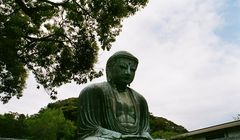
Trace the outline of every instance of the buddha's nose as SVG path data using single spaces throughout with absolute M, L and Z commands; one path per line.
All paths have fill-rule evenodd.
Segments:
M 131 70 L 130 67 L 128 67 L 125 72 L 125 74 L 130 75 L 131 74 Z

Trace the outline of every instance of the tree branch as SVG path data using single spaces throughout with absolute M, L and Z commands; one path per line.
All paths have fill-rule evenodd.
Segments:
M 87 15 L 91 16 L 90 12 L 89 12 L 78 3 L 75 1 L 73 1 L 79 8 L 83 10 L 83 13 L 84 11 Z
M 32 8 L 28 8 L 24 2 L 23 0 L 15 0 L 15 1 L 23 11 L 24 13 L 31 17 L 33 13 L 34 13 Z
M 49 35 L 45 37 L 35 38 L 37 37 L 24 36 L 24 38 L 26 38 L 30 40 L 41 41 L 51 41 L 60 43 L 64 42 L 56 39 L 49 38 L 51 37 L 55 35 L 56 34 L 52 34 L 50 35 Z
M 45 2 L 50 4 L 54 6 L 62 6 L 70 0 L 66 0 L 62 2 L 58 3 L 47 0 L 42 0 L 42 2 Z

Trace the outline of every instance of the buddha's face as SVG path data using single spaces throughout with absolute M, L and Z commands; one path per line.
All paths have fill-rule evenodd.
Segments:
M 130 84 L 133 80 L 135 75 L 135 72 L 137 68 L 137 62 L 131 59 L 127 58 L 120 58 L 118 59 L 117 59 L 115 64 L 113 64 L 111 72 L 111 77 L 113 81 L 116 85 L 124 85 L 122 86 Z

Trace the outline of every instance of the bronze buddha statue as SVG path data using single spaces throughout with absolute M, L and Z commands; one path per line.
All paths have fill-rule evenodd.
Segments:
M 124 51 L 119 51 L 110 57 L 107 62 L 106 70 L 107 78 L 107 82 L 100 83 L 91 85 L 87 87 L 82 90 L 79 96 L 79 120 L 78 129 L 79 139 L 84 140 L 110 140 L 114 139 L 123 140 L 150 140 L 152 139 L 148 132 L 149 130 L 149 115 L 147 103 L 143 96 L 138 93 L 129 87 L 134 78 L 138 63 L 138 59 L 134 56 L 128 52 Z

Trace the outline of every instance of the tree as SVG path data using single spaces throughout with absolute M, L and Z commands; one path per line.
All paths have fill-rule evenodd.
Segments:
M 44 139 L 42 140 L 49 139 L 53 140 L 60 139 L 75 139 L 76 137 L 76 128 L 75 124 L 71 121 L 65 118 L 63 113 L 61 109 L 54 109 L 46 108 L 41 110 L 38 114 L 35 114 L 29 117 L 30 116 L 26 116 L 23 114 L 19 114 L 14 112 L 6 113 L 3 115 L 0 114 L 0 137 L 13 138 L 34 139 L 40 139 L 38 140 Z
M 236 121 L 240 120 L 240 114 L 237 114 L 237 115 L 233 117 L 234 121 Z
M 29 138 L 27 139 L 36 139 L 43 140 L 50 139 L 48 140 L 67 139 L 74 139 L 74 136 L 76 136 L 76 128 L 72 122 L 64 118 L 63 112 L 59 109 L 45 109 L 44 111 L 40 112 L 40 113 L 30 117 L 27 121 L 26 123 L 28 127 L 28 134 Z
M 124 18 L 134 14 L 138 10 L 146 5 L 147 0 L 65 0 L 57 3 L 49 0 L 1 0 L 0 3 L 0 86 L 0 100 L 4 103 L 8 102 L 14 95 L 20 99 L 29 70 L 35 75 L 37 82 L 43 86 L 49 93 L 50 97 L 55 98 L 57 93 L 55 88 L 75 80 L 76 84 L 81 84 L 98 77 L 102 75 L 102 72 L 94 69 L 94 64 L 97 62 L 98 49 L 109 50 L 111 47 L 111 43 L 115 41 L 115 37 L 120 33 L 122 27 L 121 22 Z
M 78 98 L 69 98 L 65 100 L 56 101 L 58 102 L 50 103 L 48 104 L 46 109 L 61 109 L 63 113 L 65 118 L 72 121 L 76 124 L 77 120 L 77 116 L 79 112 L 78 111 Z
M 11 113 L 5 113 L 4 115 L 0 115 L 0 137 L 15 138 L 25 138 L 27 134 L 27 127 L 25 123 L 25 121 L 27 117 L 23 114 L 19 114 L 14 112 L 9 112 Z
M 153 138 L 163 138 L 168 139 L 172 136 L 173 136 L 184 133 L 188 132 L 184 127 L 176 124 L 171 121 L 168 120 L 164 118 L 155 116 L 151 114 L 150 115 L 150 126 L 151 134 Z

